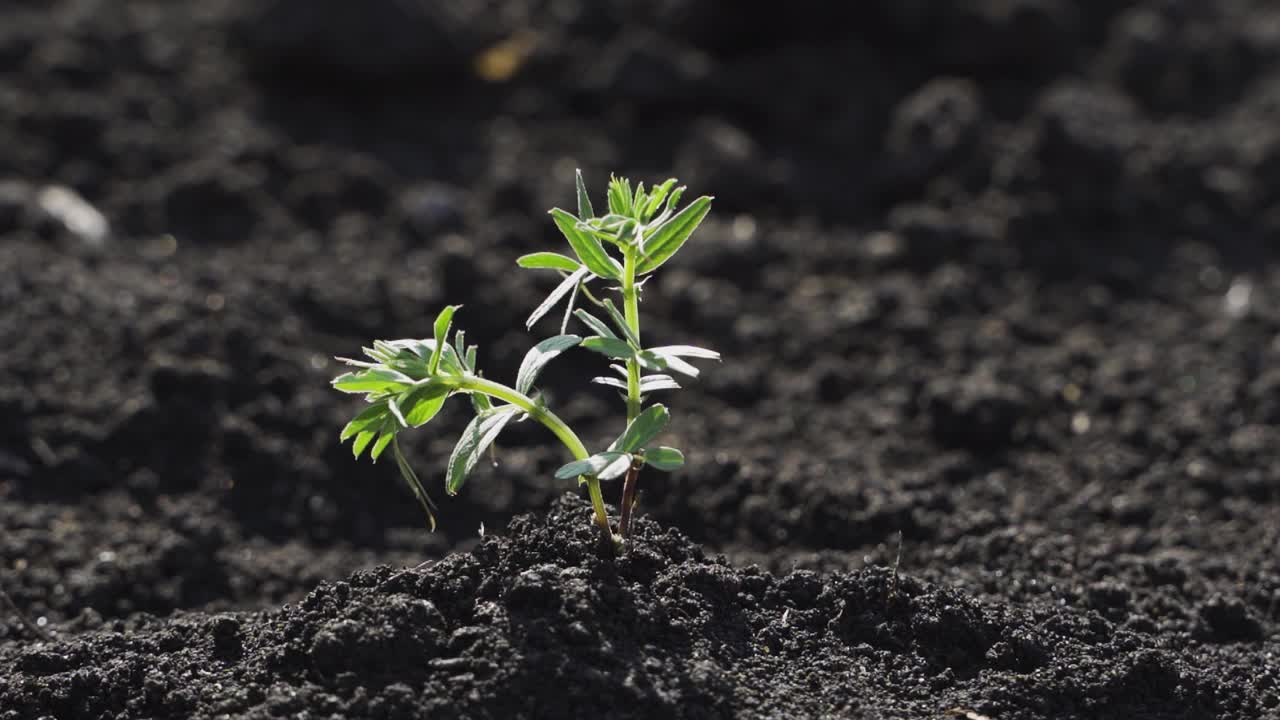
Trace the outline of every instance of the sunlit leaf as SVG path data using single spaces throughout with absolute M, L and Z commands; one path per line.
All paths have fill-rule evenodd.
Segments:
M 707 195 L 699 198 L 664 223 L 648 237 L 642 243 L 642 258 L 636 269 L 637 274 L 646 274 L 654 271 L 669 259 L 680 248 L 696 229 L 709 212 L 713 198 Z
M 551 252 L 539 252 L 522 256 L 517 259 L 517 264 L 521 267 L 533 269 L 551 269 L 569 272 L 573 272 L 581 267 L 581 263 L 562 254 Z
M 385 417 L 388 410 L 385 401 L 380 401 L 369 406 L 354 417 L 343 429 L 340 435 L 340 441 L 344 441 L 357 434 L 381 423 Z
M 577 309 L 574 313 L 578 318 L 599 335 L 603 337 L 616 338 L 616 336 L 608 326 L 608 325 L 598 318 L 592 315 L 584 309 Z
M 413 384 L 414 380 L 405 374 L 389 368 L 375 367 L 357 372 L 346 373 L 335 378 L 332 382 L 333 387 L 341 391 L 349 393 L 363 393 L 401 389 Z
M 634 452 L 642 448 L 666 427 L 670 420 L 670 415 L 667 409 L 662 404 L 656 404 L 641 412 L 628 426 L 621 436 L 610 445 L 609 451 Z
M 609 466 L 620 459 L 626 459 L 629 463 L 630 457 L 627 453 L 617 452 L 604 452 L 587 458 L 569 463 L 557 470 L 555 477 L 561 480 L 565 480 L 587 475 L 595 476 Z
M 623 359 L 631 358 L 634 354 L 633 348 L 626 342 L 618 338 L 600 337 L 588 337 L 580 343 L 585 348 L 612 358 Z
M 480 458 L 509 422 L 521 412 L 519 408 L 507 404 L 482 415 L 477 415 L 464 431 L 450 458 L 445 482 L 447 494 L 455 495 L 464 484 Z
M 624 392 L 628 390 L 627 382 L 615 378 L 599 376 L 592 379 L 593 383 L 609 386 L 623 390 Z
M 594 217 L 594 211 L 585 184 L 581 170 L 577 169 L 575 178 L 578 208 L 578 214 L 580 218 L 585 220 Z
M 662 446 L 653 448 L 645 449 L 644 458 L 646 464 L 660 471 L 669 472 L 679 468 L 684 465 L 685 459 L 683 453 L 675 448 Z
M 682 388 L 670 375 L 660 374 L 642 377 L 640 381 L 640 390 L 643 394 L 661 390 L 676 390 Z
M 548 312 L 581 281 L 588 275 L 589 271 L 585 266 L 565 278 L 532 313 L 526 322 L 527 328 L 531 328 L 537 321 Z
M 445 307 L 438 315 L 433 325 L 435 346 L 429 365 L 429 374 L 435 375 L 440 365 L 440 360 L 453 316 L 460 305 L 451 305 Z
M 578 219 L 565 211 L 555 207 L 550 212 L 557 226 L 568 241 L 582 263 L 593 273 L 603 278 L 616 280 L 620 278 L 622 269 L 619 263 L 608 255 L 598 239 L 578 227 Z
M 528 393 L 541 370 L 553 359 L 567 350 L 578 345 L 583 340 L 579 335 L 565 334 L 551 337 L 540 342 L 528 351 L 522 362 L 517 375 L 516 390 L 522 393 Z

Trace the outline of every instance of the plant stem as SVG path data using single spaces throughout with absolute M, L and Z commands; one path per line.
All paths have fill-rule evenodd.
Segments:
M 624 273 L 622 280 L 622 288 L 625 322 L 638 343 L 640 339 L 640 329 L 638 305 L 638 293 L 635 281 L 636 265 L 636 249 L 628 248 L 625 253 Z M 639 414 L 641 409 L 640 384 L 640 368 L 638 362 L 634 357 L 626 362 L 627 374 L 627 420 L 629 425 Z
M 476 376 L 457 378 L 456 386 L 460 389 L 478 392 L 509 403 L 521 409 L 540 422 L 559 438 L 577 461 L 590 457 L 590 453 L 574 431 L 558 416 L 526 395 L 505 385 Z M 612 533 L 603 499 L 599 480 L 593 476 L 584 476 L 595 513 L 596 520 L 604 536 L 612 547 Z
M 624 272 L 622 282 L 622 289 L 624 304 L 624 318 L 635 340 L 640 342 L 639 301 L 635 279 L 637 260 L 637 248 L 630 247 L 625 250 Z M 636 496 L 640 464 L 634 462 L 624 478 L 622 505 L 619 527 L 619 533 L 625 541 L 630 535 L 630 520 Z M 626 362 L 627 376 L 627 416 L 628 426 L 640 414 L 642 402 L 640 391 L 640 369 L 638 361 L 633 357 Z
M 638 476 L 641 469 L 641 463 L 634 461 L 627 472 L 624 482 L 622 504 L 619 523 L 619 533 L 624 539 L 629 537 L 633 506 L 636 504 L 636 488 Z

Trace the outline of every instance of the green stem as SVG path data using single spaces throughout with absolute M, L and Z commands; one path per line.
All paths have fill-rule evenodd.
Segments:
M 635 248 L 628 248 L 625 253 L 624 273 L 622 280 L 622 290 L 624 305 L 624 318 L 632 334 L 639 343 L 640 337 L 640 329 L 638 303 L 638 291 L 635 281 L 637 260 Z M 627 419 L 629 424 L 638 416 L 641 410 L 640 383 L 640 369 L 638 361 L 634 357 L 627 360 Z
M 638 291 L 635 280 L 637 261 L 637 248 L 631 247 L 625 250 L 624 274 L 622 280 L 622 291 L 624 303 L 624 319 L 636 342 L 640 342 L 639 302 Z M 636 497 L 640 464 L 633 464 L 624 478 L 623 495 L 619 531 L 625 542 L 630 534 L 630 520 Z M 640 390 L 641 369 L 636 358 L 632 357 L 626 362 L 627 376 L 627 409 L 628 427 L 641 412 L 642 400 Z
M 576 434 L 561 418 L 544 406 L 539 404 L 526 395 L 505 385 L 476 376 L 468 376 L 457 379 L 457 388 L 484 394 L 509 403 L 521 409 L 540 422 L 559 438 L 577 461 L 590 457 L 590 453 Z M 593 476 L 584 476 L 593 506 L 597 522 L 605 536 L 612 542 L 612 533 L 603 499 L 599 480 Z

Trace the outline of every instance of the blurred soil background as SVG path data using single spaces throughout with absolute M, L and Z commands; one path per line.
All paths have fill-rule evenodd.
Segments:
M 643 478 L 642 513 L 726 560 L 716 573 L 769 571 L 814 597 L 854 576 L 880 587 L 900 552 L 900 573 L 940 603 L 1007 614 L 1028 634 L 1046 619 L 1077 629 L 1070 663 L 1028 661 L 1007 637 L 966 637 L 981 650 L 927 667 L 952 677 L 920 690 L 881 688 L 863 703 L 847 675 L 837 689 L 850 699 L 805 705 L 799 684 L 758 707 L 736 695 L 739 675 L 690 680 L 726 704 L 676 705 L 657 716 L 944 717 L 953 690 L 992 718 L 1252 718 L 1280 714 L 1280 14 L 1267 0 L 1042 0 L 795 2 L 454 0 L 129 2 L 19 0 L 0 9 L 0 586 L 72 656 L 77 637 L 173 622 L 213 628 L 228 610 L 261 617 L 359 569 L 412 566 L 474 547 L 524 511 L 543 517 L 569 487 L 551 478 L 563 453 L 539 428 L 521 424 L 503 436 L 499 466 L 480 468 L 459 497 L 443 499 L 443 463 L 468 417 L 451 411 L 408 440 L 407 452 L 442 504 L 441 529 L 432 535 L 391 463 L 355 463 L 336 435 L 359 403 L 328 388 L 336 362 L 373 338 L 424 337 L 443 303 L 464 303 L 459 317 L 489 377 L 512 378 L 528 345 L 553 331 L 550 319 L 528 334 L 522 321 L 555 281 L 514 267 L 519 254 L 564 246 L 544 210 L 573 205 L 572 172 L 580 167 L 598 197 L 611 171 L 650 183 L 671 176 L 718 200 L 703 230 L 645 289 L 646 338 L 715 347 L 726 359 L 673 398 L 670 443 L 687 450 L 685 470 Z M 13 612 L 0 615 L 0 718 L 144 716 L 105 690 L 76 693 L 71 666 L 25 661 L 34 638 Z M 607 388 L 574 386 L 601 365 L 587 353 L 569 353 L 543 375 L 550 403 L 598 445 L 617 434 L 621 404 Z M 213 705 L 166 705 L 161 692 L 152 716 L 216 716 Z M 658 554 L 677 565 L 690 551 L 670 540 Z M 430 698 L 409 682 L 408 718 Z M 267 703 L 242 698 L 233 717 Z M 503 715 L 479 700 L 472 716 Z

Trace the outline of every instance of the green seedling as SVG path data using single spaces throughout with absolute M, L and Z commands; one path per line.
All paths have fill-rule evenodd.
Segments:
M 389 447 L 405 481 L 422 504 L 434 529 L 433 503 L 398 445 L 399 433 L 429 423 L 452 395 L 469 395 L 474 416 L 450 457 L 445 476 L 445 492 L 456 495 L 482 456 L 511 422 L 532 418 L 547 427 L 575 458 L 556 472 L 557 479 L 576 479 L 588 489 L 599 529 L 611 545 L 629 537 L 639 475 L 644 466 L 671 472 L 685 463 L 681 450 L 652 443 L 671 420 L 667 408 L 660 404 L 645 405 L 650 393 L 679 389 L 673 373 L 697 378 L 699 372 L 690 359 L 720 359 L 717 352 L 686 345 L 643 347 L 639 309 L 643 283 L 684 245 L 710 210 L 712 198 L 704 195 L 678 210 L 684 188 L 671 179 L 646 191 L 643 182 L 633 189 L 627 179 L 612 178 L 607 190 L 607 214 L 596 216 L 579 171 L 576 179 L 578 215 L 556 208 L 549 212 L 574 255 L 544 252 L 521 256 L 516 263 L 523 268 L 558 272 L 562 280 L 527 319 L 529 329 L 567 298 L 559 333 L 536 344 L 523 359 L 513 386 L 486 379 L 477 366 L 477 346 L 467 345 L 461 329 L 448 339 L 457 305 L 444 308 L 435 319 L 432 339 L 375 341 L 363 351 L 369 360 L 338 359 L 355 368 L 332 381 L 339 391 L 364 395 L 368 405 L 340 432 L 343 442 L 351 438 L 356 458 L 367 452 L 375 462 Z M 626 428 L 605 450 L 592 454 L 566 422 L 550 410 L 535 387 L 538 375 L 551 360 L 576 346 L 607 356 L 616 375 L 597 377 L 591 381 L 619 389 L 626 405 Z M 624 477 L 618 535 L 614 535 L 601 493 L 601 482 Z M 587 286 L 597 280 L 611 283 L 607 290 L 619 294 L 620 310 L 610 297 L 598 297 Z M 573 318 L 588 328 L 585 337 L 567 332 Z M 574 306 L 580 297 L 594 305 L 595 313 Z

